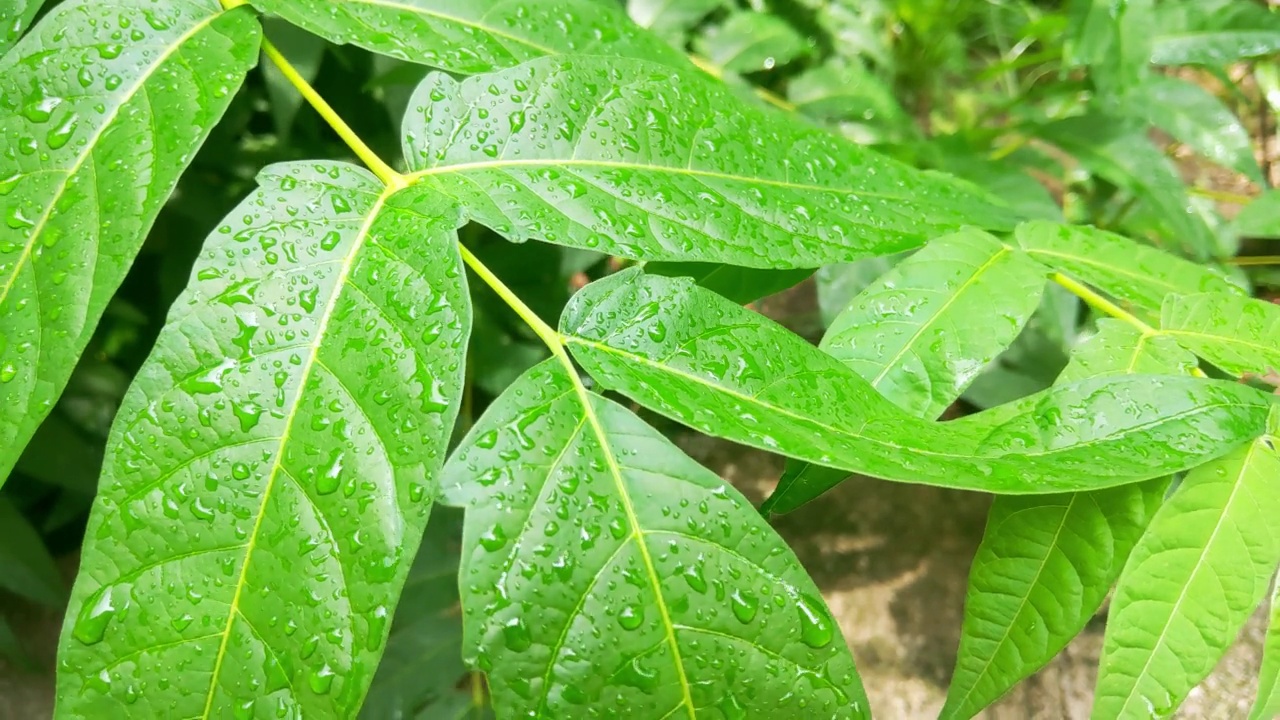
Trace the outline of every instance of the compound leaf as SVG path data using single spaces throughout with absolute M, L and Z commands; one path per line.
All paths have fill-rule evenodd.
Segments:
M 353 44 L 372 52 L 468 75 L 512 67 L 533 58 L 570 53 L 642 58 L 678 67 L 691 67 L 685 55 L 634 24 L 614 3 L 585 0 L 558 0 L 554 3 L 519 3 L 506 0 L 345 0 L 339 3 L 328 0 L 253 0 L 254 5 L 337 44 Z
M 57 717 L 222 717 L 278 711 L 292 716 L 352 717 L 367 691 L 401 587 L 424 527 L 462 389 L 464 348 L 470 324 L 469 298 L 455 243 L 459 214 L 445 199 L 416 196 L 411 206 L 360 168 L 340 163 L 302 162 L 268 167 L 259 177 L 260 185 L 207 240 L 192 279 L 124 400 L 114 424 L 61 647 Z M 165 685 L 154 680 L 176 672 L 187 679 Z
M 444 470 L 445 499 L 466 507 L 461 573 L 465 649 L 471 662 L 488 674 L 499 717 L 578 717 L 591 708 L 625 708 L 628 719 L 747 717 L 786 720 L 802 716 L 868 718 L 867 702 L 850 655 L 816 589 L 786 545 L 736 490 L 696 463 L 624 407 L 584 390 L 555 358 L 533 367 L 489 407 Z
M 592 284 L 572 298 L 561 319 L 561 332 L 577 359 L 601 383 L 654 410 L 708 433 L 815 463 L 889 479 L 1006 493 L 1037 493 L 1105 487 L 1167 474 L 1221 454 L 1263 433 L 1270 401 L 1261 392 L 1233 383 L 1165 377 L 1108 378 L 1077 382 L 952 423 L 927 422 L 902 412 L 843 364 L 768 320 L 685 280 L 647 276 L 631 269 Z M 827 489 L 805 487 L 786 503 L 791 508 Z
M 513 239 L 534 238 L 636 259 L 718 262 L 750 267 L 805 268 L 903 250 L 966 224 L 1006 230 L 1013 221 L 1009 213 L 962 189 L 944 176 L 920 172 L 820 130 L 797 124 L 783 114 L 757 110 L 741 103 L 720 82 L 695 74 L 673 74 L 670 68 L 639 60 L 576 57 L 539 59 L 504 72 L 470 78 L 460 83 L 441 73 L 429 75 L 415 93 L 405 124 L 405 156 L 419 183 L 456 197 L 472 218 Z
M 1089 283 L 1116 298 L 1153 313 L 1159 311 L 1167 295 L 1209 292 L 1243 294 L 1239 287 L 1203 266 L 1112 233 L 1086 226 L 1071 226 L 1044 221 L 1032 221 L 1019 226 L 1015 234 L 1018 242 L 1027 253 L 1042 263 Z
M 1093 710 L 1094 717 L 1143 717 L 1171 715 L 1195 686 L 1211 671 L 1262 599 L 1280 558 L 1280 538 L 1275 519 L 1280 516 L 1280 493 L 1274 492 L 1280 465 L 1273 438 L 1263 437 L 1191 472 L 1158 512 L 1125 565 L 1110 609 Z
M 1269 369 L 1280 368 L 1280 306 L 1263 300 L 1225 293 L 1202 293 L 1186 296 L 1171 296 L 1166 300 L 1161 316 L 1161 330 L 1175 339 L 1183 346 L 1229 373 L 1243 375 L 1247 373 L 1264 375 Z
M 0 484 L 7 477 L 17 457 L 61 392 L 108 302 L 123 279 L 154 220 L 185 166 L 223 113 L 248 69 L 256 62 L 260 30 L 249 8 L 223 11 L 216 0 L 177 0 L 163 4 L 130 0 L 105 5 L 87 0 L 72 0 L 56 7 L 0 61 L 0 186 L 4 220 L 0 225 L 0 407 Z
M 970 718 L 1048 662 L 1081 631 L 1100 606 L 1168 488 L 1167 477 L 1098 491 L 1026 497 L 998 496 L 992 504 L 984 536 L 970 571 L 963 626 L 956 667 L 941 718 Z M 1128 324 L 1115 320 L 1100 320 L 1098 333 L 1078 347 L 1058 382 L 1138 372 L 1184 374 L 1195 366 L 1195 358 L 1167 337 L 1144 335 Z

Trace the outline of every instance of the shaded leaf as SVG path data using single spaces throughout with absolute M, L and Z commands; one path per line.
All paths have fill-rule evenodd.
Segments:
M 830 62 L 809 69 L 793 78 L 787 83 L 787 95 L 798 111 L 814 118 L 829 121 L 853 121 L 875 125 L 894 126 L 897 130 L 913 128 L 906 113 L 887 84 L 867 68 L 851 63 Z
M 1227 1 L 1175 4 L 1160 14 L 1174 21 L 1155 37 L 1151 50 L 1151 62 L 1166 65 L 1198 64 L 1203 65 L 1226 65 L 1243 59 L 1273 54 L 1280 50 L 1280 16 L 1255 3 Z M 1174 9 L 1183 11 L 1181 17 L 1173 14 Z
M 1097 611 L 1121 571 L 1123 564 L 1162 500 L 1169 483 L 1167 477 L 1098 491 L 1028 497 L 997 496 L 989 512 L 986 530 L 970 571 L 963 626 L 955 671 L 941 718 L 969 718 L 997 699 L 1017 683 L 1045 665 L 1077 635 Z M 1099 332 L 1077 348 L 1059 382 L 1137 372 L 1184 374 L 1194 367 L 1196 359 L 1167 337 L 1146 336 L 1120 320 L 1099 320 Z
M 318 74 L 326 45 L 322 39 L 291 24 L 275 18 L 266 18 L 265 28 L 270 41 L 293 66 L 304 80 L 312 83 Z M 277 134 L 283 141 L 288 139 L 295 117 L 303 101 L 303 97 L 273 62 L 264 62 L 261 67 L 270 103 L 271 114 L 275 124 Z
M 419 185 L 455 196 L 472 218 L 515 240 L 530 238 L 650 261 L 672 260 L 727 263 L 747 267 L 804 268 L 904 250 L 964 224 L 1007 230 L 1013 220 L 1008 213 L 963 190 L 946 178 L 922 173 L 815 128 L 802 127 L 781 113 L 758 111 L 739 103 L 723 85 L 699 75 L 673 75 L 670 68 L 633 60 L 578 57 L 540 59 L 508 71 L 457 82 L 439 72 L 428 77 L 417 92 L 405 125 L 405 155 Z
M 1280 191 L 1271 190 L 1255 198 L 1240 211 L 1233 221 L 1232 226 L 1235 233 L 1244 237 L 1259 237 L 1280 238 Z
M 60 649 L 57 717 L 217 717 L 265 712 L 347 718 L 354 715 L 372 677 L 403 582 L 427 517 L 463 386 L 462 352 L 470 324 L 468 295 L 456 247 L 457 210 L 441 198 L 415 197 L 411 205 L 358 167 L 329 161 L 272 165 L 259 176 L 260 185 L 210 237 L 154 349 L 126 396 L 115 422 Z M 154 680 L 177 668 L 190 680 L 158 686 Z
M 1269 368 L 1280 368 L 1280 306 L 1263 300 L 1223 293 L 1203 293 L 1187 296 L 1170 296 L 1162 308 L 1161 331 L 1170 335 L 1180 344 L 1229 373 L 1240 375 L 1248 373 L 1265 374 Z
M 1198 260 L 1205 260 L 1225 253 L 1224 249 L 1201 217 L 1194 212 L 1185 187 L 1174 165 L 1146 137 L 1145 128 L 1129 124 L 1120 119 L 1100 114 L 1090 114 L 1056 121 L 1037 129 L 1040 136 L 1072 155 L 1089 171 L 1139 197 L 1158 213 L 1161 229 L 1160 244 Z
M 1280 537 L 1274 521 L 1280 514 L 1280 493 L 1274 492 L 1280 466 L 1273 439 L 1259 439 L 1191 472 L 1155 516 L 1122 572 L 1110 609 L 1093 710 L 1096 717 L 1143 717 L 1172 714 L 1190 692 L 1213 668 L 1263 598 L 1280 558 Z
M 901 254 L 867 258 L 848 263 L 831 264 L 818 269 L 815 275 L 820 316 L 824 327 L 829 327 L 838 315 L 852 302 L 854 297 L 860 293 L 893 268 L 897 263 L 910 256 L 910 252 Z
M 747 304 L 794 286 L 813 274 L 813 270 L 804 268 L 780 270 L 750 268 L 710 263 L 680 262 L 657 262 L 644 264 L 644 272 L 651 274 L 670 277 L 689 277 L 699 285 L 739 304 Z
M 1198 85 L 1175 77 L 1153 75 L 1131 90 L 1131 95 L 1124 104 L 1142 114 L 1146 121 L 1168 133 L 1175 139 L 1186 144 L 1204 157 L 1243 174 L 1258 184 L 1264 184 L 1260 169 L 1256 161 L 1250 136 L 1234 113 L 1217 98 Z
M 1038 493 L 1104 487 L 1166 474 L 1200 463 L 1261 434 L 1270 400 L 1263 394 L 1235 383 L 1160 377 L 1109 378 L 1076 383 L 951 423 L 933 423 L 905 414 L 838 361 L 766 319 L 685 280 L 655 277 L 627 270 L 590 285 L 572 299 L 561 319 L 561 330 L 575 357 L 599 382 L 656 411 L 710 434 L 818 464 L 889 479 L 1006 493 Z M 780 511 L 797 506 L 828 488 L 797 487 Z
M 466 506 L 461 582 L 468 660 L 488 674 L 499 716 L 572 717 L 596 708 L 626 708 L 627 717 L 636 719 L 738 717 L 787 720 L 808 715 L 837 718 L 868 717 L 867 702 L 851 658 L 816 588 L 785 544 L 737 491 L 697 464 L 624 407 L 585 390 L 554 358 L 532 369 L 487 409 L 445 468 L 445 499 Z
M 722 23 L 708 29 L 694 41 L 695 49 L 717 67 L 723 70 L 736 73 L 747 73 L 772 69 L 776 66 L 785 65 L 807 53 L 809 44 L 787 21 L 774 15 L 760 12 L 740 11 L 732 14 Z
M 1271 599 L 1270 618 L 1264 648 L 1262 666 L 1260 670 L 1257 697 L 1248 720 L 1268 720 L 1280 715 L 1280 575 L 1275 582 Z
M 0 61 L 0 181 L 4 221 L 0 226 L 0 407 L 0 484 L 5 479 L 21 451 L 62 390 L 111 296 L 123 279 L 156 216 L 187 163 L 222 114 L 257 55 L 260 30 L 249 8 L 223 11 L 216 0 L 177 0 L 159 5 L 143 0 L 126 0 L 110 5 L 73 0 L 58 5 Z M 130 42 L 121 44 L 121 22 L 130 26 Z
M 1032 221 L 1019 226 L 1015 234 L 1017 241 L 1028 254 L 1045 264 L 1086 282 L 1116 298 L 1133 304 L 1144 310 L 1155 312 L 1160 309 L 1167 295 L 1212 292 L 1242 295 L 1243 291 L 1224 277 L 1203 266 L 1141 244 L 1119 235 L 1085 226 L 1070 226 L 1040 221 Z
M 60 572 L 40 535 L 16 506 L 5 496 L 0 495 L 0 587 L 16 594 L 52 608 L 60 608 L 66 597 L 66 588 Z
M 512 67 L 533 58 L 561 54 L 590 54 L 642 58 L 677 67 L 691 67 L 685 55 L 631 22 L 615 3 L 590 0 L 559 0 L 554 3 L 515 3 L 504 0 L 342 0 L 252 0 L 255 6 L 336 44 L 353 44 L 373 52 L 458 73 L 479 73 Z

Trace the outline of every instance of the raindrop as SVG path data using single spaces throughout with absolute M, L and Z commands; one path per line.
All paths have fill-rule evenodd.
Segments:
M 801 640 L 807 645 L 814 648 L 823 648 L 831 643 L 835 634 L 834 624 L 820 602 L 807 596 L 799 596 L 796 602 L 801 628 Z

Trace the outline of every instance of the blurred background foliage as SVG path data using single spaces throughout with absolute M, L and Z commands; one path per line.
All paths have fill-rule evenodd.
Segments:
M 1280 293 L 1280 194 L 1270 189 L 1277 176 L 1275 111 L 1280 105 L 1280 15 L 1261 0 L 629 0 L 624 7 L 633 20 L 689 53 L 698 65 L 752 101 L 836 132 L 912 164 L 953 174 L 1031 217 L 1090 224 L 1126 234 L 1210 265 L 1269 299 Z M 59 404 L 33 440 L 0 496 L 0 653 L 13 666 L 47 672 L 6 617 L 33 604 L 61 613 L 93 494 L 109 426 L 123 392 L 147 354 L 208 232 L 253 187 L 257 170 L 272 161 L 347 156 L 347 149 L 269 63 L 264 62 L 253 74 L 187 172 L 110 307 Z M 485 718 L 484 682 L 461 665 L 456 582 L 459 517 L 441 508 L 434 517 L 393 626 L 393 635 L 363 717 Z M 412 90 L 428 68 L 327 43 L 296 28 L 268 20 L 267 35 L 367 142 L 386 159 L 399 155 L 398 125 Z M 963 397 L 967 409 L 993 405 L 1045 388 L 1064 366 L 1069 349 L 1091 330 L 1092 317 L 1073 297 L 1052 290 L 1018 341 L 986 370 Z M 791 325 L 816 336 L 847 301 L 899 259 L 889 257 L 804 271 L 765 271 L 683 263 L 650 264 L 650 272 L 687 275 L 739 302 L 750 302 L 801 283 L 812 283 L 817 307 Z M 463 229 L 463 240 L 550 323 L 577 287 L 616 268 L 615 261 L 594 253 L 538 243 L 512 244 L 475 227 Z M 481 283 L 473 283 L 477 306 L 468 367 L 470 382 L 459 432 L 519 373 L 545 356 L 545 349 Z M 52 3 L 0 0 L 0 51 Z

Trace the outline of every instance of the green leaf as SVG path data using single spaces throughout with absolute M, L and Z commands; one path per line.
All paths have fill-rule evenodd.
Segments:
M 1028 497 L 997 496 L 990 511 L 984 536 L 970 572 L 958 660 L 941 718 L 970 718 L 1051 660 L 1075 637 L 1098 610 L 1167 490 L 1167 477 L 1099 491 Z M 1059 382 L 1130 373 L 1184 374 L 1194 367 L 1196 359 L 1168 338 L 1144 335 L 1125 322 L 1100 319 L 1099 332 L 1077 348 Z
M 44 4 L 45 0 L 3 0 L 4 7 L 0 14 L 0 56 L 4 55 L 22 36 L 29 28 L 35 16 Z
M 365 720 L 386 720 L 390 718 L 419 718 L 423 720 L 480 720 L 470 687 L 458 688 L 469 674 L 462 660 L 462 624 L 459 609 L 458 569 L 462 513 L 451 508 L 439 507 L 433 510 L 431 520 L 401 593 L 410 600 L 397 608 L 384 653 L 360 714 Z
M 1035 180 L 1024 168 L 1009 160 L 993 161 L 988 158 L 990 148 L 969 146 L 963 139 L 953 135 L 933 138 L 927 147 L 934 151 L 932 160 L 940 170 L 954 174 L 976 185 L 992 195 L 999 198 L 1020 214 L 1031 219 L 1062 221 L 1063 213 L 1053 196 L 1043 184 Z
M 62 575 L 45 545 L 44 540 L 22 513 L 8 498 L 0 495 L 0 587 L 21 596 L 53 608 L 60 608 L 66 599 L 66 590 Z
M 561 319 L 561 331 L 576 358 L 602 385 L 703 432 L 814 463 L 888 479 L 1005 493 L 1039 493 L 1105 487 L 1167 474 L 1215 457 L 1262 433 L 1270 401 L 1264 394 L 1236 383 L 1160 377 L 1110 378 L 1076 383 L 957 421 L 935 424 L 904 413 L 838 361 L 765 318 L 684 280 L 646 276 L 632 269 L 595 282 L 573 297 Z M 824 488 L 801 488 L 780 512 L 817 496 Z
M 747 304 L 794 286 L 813 274 L 813 270 L 804 268 L 780 270 L 750 268 L 710 263 L 680 262 L 656 262 L 644 264 L 645 273 L 670 277 L 689 277 L 699 285 L 739 304 Z
M 744 717 L 785 720 L 801 717 L 869 718 L 866 697 L 835 623 L 794 555 L 741 495 L 623 407 L 585 390 L 554 358 L 530 370 L 490 406 L 450 460 L 443 479 L 447 501 L 467 506 L 461 576 L 466 648 L 470 662 L 487 672 L 499 717 L 578 717 L 599 709 L 626 708 L 626 717 L 635 719 Z
M 1232 222 L 1232 227 L 1235 233 L 1243 237 L 1259 237 L 1280 238 L 1280 191 L 1270 190 L 1255 198 L 1239 212 Z
M 1069 65 L 1089 65 L 1094 82 L 1105 95 L 1119 95 L 1149 75 L 1148 65 L 1152 40 L 1151 26 L 1160 14 L 1155 11 L 1153 0 L 1071 0 L 1068 8 L 1070 25 L 1064 53 Z
M 868 287 L 833 321 L 819 347 L 854 370 L 880 392 L 912 415 L 931 419 L 939 416 L 990 361 L 1012 342 L 1037 307 L 1046 282 L 1045 269 L 1018 250 L 985 233 L 971 230 L 937 238 Z
M 223 11 L 215 0 L 177 0 L 159 5 L 141 0 L 126 0 L 107 6 L 87 0 L 72 0 L 56 7 L 0 61 L 0 197 L 4 222 L 0 224 L 0 407 L 0 484 L 65 385 L 98 320 L 186 164 L 222 114 L 257 55 L 260 30 L 249 8 Z M 118 24 L 130 26 L 127 39 Z
M 1217 98 L 1198 85 L 1179 78 L 1153 74 L 1130 91 L 1131 95 L 1125 101 L 1125 107 L 1131 107 L 1148 122 L 1168 133 L 1175 139 L 1186 144 L 1203 156 L 1228 168 L 1234 169 L 1260 185 L 1265 184 L 1253 151 L 1252 140 L 1236 115 Z
M 695 50 L 706 57 L 714 65 L 723 70 L 736 73 L 746 73 L 768 70 L 787 64 L 808 53 L 808 42 L 785 19 L 763 12 L 741 11 L 732 14 L 722 23 L 708 29 L 694 41 Z
M 255 6 L 336 44 L 354 44 L 369 51 L 458 73 L 472 74 L 512 67 L 533 58 L 562 54 L 589 54 L 642 58 L 681 68 L 691 67 L 685 55 L 631 22 L 614 3 L 591 0 L 559 0 L 554 3 L 514 3 L 507 0 L 345 0 L 339 4 L 330 0 L 252 0 Z
M 1253 3 L 1228 1 L 1177 4 L 1163 9 L 1162 15 L 1175 21 L 1155 38 L 1151 50 L 1151 62 L 1163 65 L 1180 65 L 1193 64 L 1222 66 L 1248 58 L 1273 54 L 1280 50 L 1280 16 L 1264 7 Z M 1182 11 L 1182 17 L 1174 16 L 1174 10 Z
M 1274 438 L 1262 438 L 1192 472 L 1159 510 L 1123 570 L 1110 610 L 1093 711 L 1095 717 L 1143 717 L 1171 715 L 1195 686 L 1210 672 L 1263 598 L 1280 558 L 1280 538 L 1275 523 L 1280 514 L 1280 495 L 1274 486 L 1280 470 Z
M 418 89 L 405 124 L 407 162 L 420 184 L 456 197 L 472 218 L 515 240 L 533 238 L 648 261 L 672 260 L 727 263 L 747 267 L 802 268 L 899 251 L 966 224 L 1008 230 L 1013 220 L 1007 212 L 963 190 L 945 178 L 922 173 L 815 128 L 801 126 L 781 113 L 756 110 L 739 102 L 721 83 L 699 75 L 673 74 L 670 68 L 636 60 L 577 57 L 540 59 L 508 71 L 457 82 L 442 73 L 431 74 Z
M 1145 126 L 1134 125 L 1114 117 L 1095 113 L 1061 120 L 1040 127 L 1037 132 L 1044 139 L 1072 155 L 1088 170 L 1150 204 L 1160 218 L 1160 242 L 1183 254 L 1202 261 L 1225 253 L 1219 242 L 1202 218 L 1191 210 L 1191 201 L 1175 166 L 1147 137 Z
M 1248 373 L 1265 374 L 1269 368 L 1280 368 L 1280 306 L 1263 300 L 1220 293 L 1203 293 L 1194 295 L 1168 297 L 1162 310 L 1161 330 L 1175 339 L 1183 346 L 1229 373 L 1240 375 Z
M 684 46 L 685 34 L 711 12 L 725 5 L 725 0 L 627 0 L 627 11 L 632 20 L 638 25 L 648 29 L 677 47 Z
M 841 263 L 824 266 L 815 273 L 819 310 L 823 326 L 828 328 L 835 319 L 853 300 L 856 296 L 893 268 L 897 263 L 910 256 L 910 252 L 901 254 L 867 258 L 849 263 Z
M 463 350 L 470 324 L 469 298 L 455 243 L 459 212 L 443 199 L 390 193 L 365 170 L 338 162 L 302 162 L 268 167 L 259 177 L 260 185 L 207 240 L 190 282 L 116 417 L 60 651 L 58 717 L 223 717 L 282 712 L 291 716 L 352 717 L 366 692 L 428 513 L 462 390 Z M 160 686 L 154 681 L 177 667 L 188 680 Z
M 1159 311 L 1167 295 L 1212 292 L 1242 295 L 1243 291 L 1224 277 L 1203 266 L 1112 233 L 1085 226 L 1072 226 L 1040 221 L 1032 221 L 1019 226 L 1015 234 L 1017 241 L 1027 253 L 1044 264 L 1084 281 L 1121 300 L 1153 313 Z
M 322 39 L 278 18 L 266 18 L 265 27 L 269 39 L 307 82 L 313 82 L 318 74 L 326 46 Z M 303 101 L 302 96 L 274 62 L 264 62 L 261 66 L 277 135 L 283 143 L 289 138 L 294 119 Z
M 913 127 L 906 113 L 887 84 L 868 69 L 858 64 L 833 61 L 809 69 L 789 81 L 787 87 L 787 96 L 799 112 L 814 118 L 829 121 L 851 121 L 881 126 L 898 131 L 909 130 Z
M 1248 720 L 1268 720 L 1280 715 L 1280 576 L 1277 576 L 1273 590 L 1270 611 L 1270 619 L 1264 646 L 1263 660 L 1259 675 L 1259 684 L 1256 700 Z

